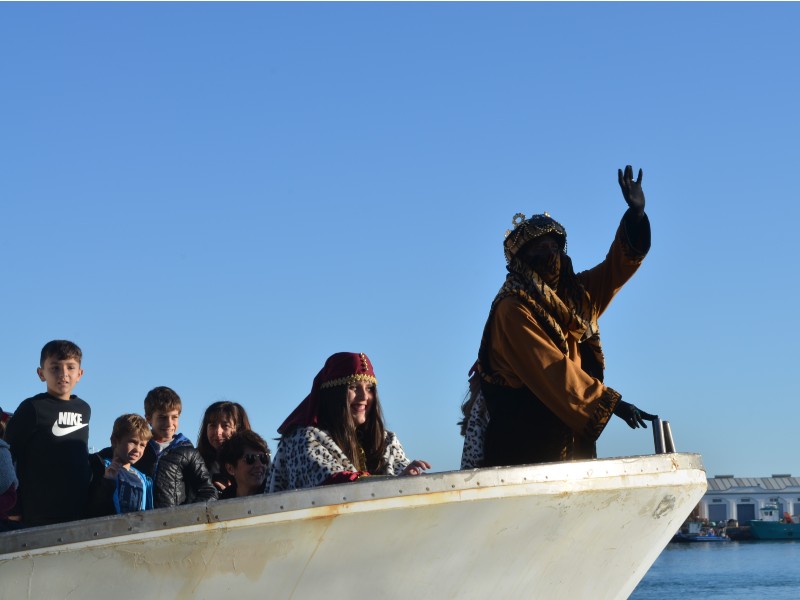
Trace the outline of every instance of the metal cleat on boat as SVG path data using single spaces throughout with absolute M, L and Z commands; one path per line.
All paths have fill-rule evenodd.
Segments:
M 670 425 L 669 422 L 656 417 L 652 422 L 655 450 L 655 454 L 675 453 L 675 448 Z

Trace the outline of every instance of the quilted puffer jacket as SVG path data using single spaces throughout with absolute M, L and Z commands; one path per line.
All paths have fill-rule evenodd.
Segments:
M 151 477 L 154 483 L 154 509 L 217 499 L 217 492 L 204 461 L 189 439 L 179 433 L 173 439 L 169 446 L 157 455 L 159 446 L 152 440 L 148 443 L 142 458 L 133 465 L 143 473 Z

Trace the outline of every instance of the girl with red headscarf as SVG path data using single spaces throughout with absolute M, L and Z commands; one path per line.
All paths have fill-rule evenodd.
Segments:
M 282 435 L 274 460 L 270 476 L 269 491 L 274 492 L 351 481 L 370 474 L 383 475 L 417 475 L 430 468 L 430 464 L 422 460 L 409 461 L 396 435 L 385 429 L 377 391 L 377 382 L 371 362 L 364 353 L 341 353 L 330 356 L 321 371 L 316 376 L 310 393 L 277 430 Z

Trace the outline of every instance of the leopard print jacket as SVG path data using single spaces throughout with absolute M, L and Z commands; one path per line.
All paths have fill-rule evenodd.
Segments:
M 479 393 L 475 399 L 471 409 L 467 424 L 462 453 L 461 464 L 461 470 L 479 468 L 481 468 L 484 457 L 484 441 L 485 433 L 489 420 L 489 416 L 482 393 Z
M 275 492 L 319 486 L 333 474 L 344 471 L 356 471 L 357 469 L 328 434 L 315 427 L 299 427 L 295 431 L 281 439 L 272 465 L 269 483 L 269 492 Z M 387 445 L 385 454 L 386 470 L 379 475 L 399 475 L 410 462 L 406 456 L 402 446 L 394 433 L 387 431 L 386 436 Z

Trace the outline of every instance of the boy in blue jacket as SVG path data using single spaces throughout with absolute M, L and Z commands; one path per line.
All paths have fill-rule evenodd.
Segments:
M 131 465 L 141 458 L 152 435 L 147 422 L 142 416 L 134 414 L 125 414 L 115 420 L 111 436 L 111 447 L 91 456 L 90 463 L 92 474 L 89 496 L 88 516 L 95 517 L 144 510 L 153 508 L 153 485 L 151 479 Z

